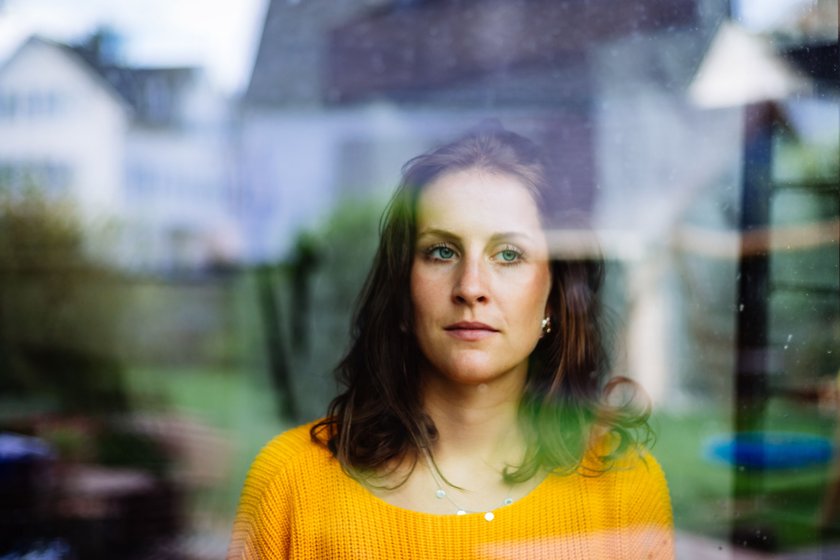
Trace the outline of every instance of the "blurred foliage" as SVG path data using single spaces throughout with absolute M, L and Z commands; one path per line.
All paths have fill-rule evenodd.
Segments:
M 816 183 L 823 181 L 834 181 L 840 173 L 840 146 L 835 142 L 824 143 L 804 142 L 790 134 L 780 134 L 775 138 L 773 169 L 773 175 L 777 181 L 790 182 L 802 181 Z
M 840 354 L 835 351 L 840 330 L 840 315 L 838 311 L 838 271 L 840 255 L 836 237 L 834 241 L 776 251 L 770 255 L 770 276 L 774 289 L 769 298 L 768 306 L 771 324 L 769 329 L 770 343 L 783 352 L 784 374 L 782 384 L 808 387 L 819 384 L 821 377 L 840 375 Z M 840 146 L 835 138 L 819 142 L 789 134 L 779 134 L 776 139 L 772 172 L 776 188 L 771 201 L 771 223 L 773 227 L 803 228 L 840 219 L 840 203 L 838 185 L 840 174 Z M 808 241 L 807 235 L 804 231 L 800 236 L 802 241 Z
M 234 321 L 242 303 L 236 299 L 236 284 L 242 281 L 242 275 L 210 275 L 200 278 L 138 276 L 123 279 L 122 287 L 126 296 L 119 311 L 127 319 L 122 322 L 118 353 L 130 366 L 174 368 L 192 366 L 220 367 L 236 365 L 248 349 L 242 348 L 242 334 Z
M 27 400 L 54 413 L 104 413 L 124 410 L 128 403 L 122 386 L 120 365 L 115 356 L 121 300 L 117 276 L 85 251 L 88 238 L 71 204 L 39 194 L 35 188 L 13 193 L 0 187 L 0 393 L 4 399 L 0 404 L 0 413 L 5 409 L 6 400 Z
M 301 233 L 296 244 L 296 251 L 285 265 L 282 284 L 284 297 L 282 308 L 290 312 L 287 342 L 293 379 L 292 383 L 301 419 L 310 419 L 322 416 L 335 391 L 332 372 L 345 352 L 349 338 L 351 316 L 355 302 L 367 276 L 378 242 L 378 224 L 383 205 L 379 200 L 347 202 L 339 205 L 322 227 Z
M 174 465 L 172 454 L 160 437 L 145 433 L 125 420 L 134 412 L 119 351 L 123 317 L 131 292 L 121 275 L 104 263 L 102 249 L 111 243 L 105 232 L 82 222 L 73 205 L 30 189 L 14 192 L 0 188 L 0 429 L 36 435 L 49 444 L 63 463 L 92 463 L 107 467 L 140 469 L 163 481 Z M 165 515 L 176 515 L 174 506 L 167 502 Z M 143 496 L 152 500 L 155 490 Z

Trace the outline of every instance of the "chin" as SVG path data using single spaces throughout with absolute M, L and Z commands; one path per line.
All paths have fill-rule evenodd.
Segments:
M 456 374 L 446 375 L 449 380 L 458 384 L 466 386 L 477 386 L 486 384 L 497 378 L 498 376 L 479 373 L 468 373 L 460 372 Z
M 465 385 L 478 385 L 491 382 L 500 378 L 513 371 L 515 368 L 508 365 L 502 366 L 498 364 L 492 364 L 482 360 L 459 360 L 445 368 L 440 368 L 442 375 L 451 381 Z

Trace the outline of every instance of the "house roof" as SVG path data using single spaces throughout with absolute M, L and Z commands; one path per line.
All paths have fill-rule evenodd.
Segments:
M 322 98 L 322 75 L 324 71 L 324 54 L 330 29 L 353 18 L 360 13 L 367 13 L 375 8 L 375 3 L 389 0 L 308 0 L 304 1 L 270 0 L 264 22 L 263 29 L 250 80 L 243 99 L 245 105 L 265 105 L 292 104 L 296 105 L 319 104 Z
M 430 90 L 461 82 L 522 73 L 544 73 L 587 64 L 586 52 L 608 41 L 625 36 L 690 25 L 696 21 L 696 0 L 602 0 L 595 2 L 576 0 L 541 0 L 512 2 L 508 0 L 466 0 L 458 2 L 414 2 L 407 10 L 396 4 L 391 9 L 349 21 L 331 31 L 328 52 L 327 86 L 333 97 L 339 100 L 352 100 L 384 92 Z
M 106 31 L 99 31 L 82 44 L 66 47 L 80 57 L 107 82 L 111 85 L 132 108 L 136 119 L 147 124 L 170 124 L 178 117 L 179 103 L 186 90 L 196 79 L 200 72 L 198 68 L 193 66 L 161 67 L 134 67 L 117 62 L 111 51 L 111 34 Z
M 140 68 L 135 68 L 116 65 L 92 65 L 92 68 L 108 82 L 132 108 L 136 119 L 146 124 L 159 125 L 172 124 L 179 116 L 179 103 L 187 88 L 195 80 L 198 70 L 192 67 Z
M 697 0 L 602 0 L 594 3 L 581 0 L 399 0 L 375 3 L 352 2 L 357 8 L 348 9 L 344 0 L 311 0 L 299 3 L 271 0 L 245 103 L 269 105 L 339 103 L 384 96 L 404 100 L 452 99 L 461 95 L 465 103 L 471 103 L 473 85 L 483 91 L 495 88 L 494 98 L 535 102 L 526 96 L 542 94 L 539 88 L 522 91 L 522 80 L 557 75 L 557 70 L 576 68 L 575 75 L 586 76 L 587 51 L 607 41 L 640 32 L 686 28 L 697 24 Z
M 32 35 L 19 46 L 0 66 L 0 76 L 4 73 L 6 69 L 12 66 L 17 59 L 21 57 L 26 50 L 40 46 L 52 49 L 62 54 L 84 74 L 99 85 L 105 93 L 116 103 L 120 105 L 130 113 L 132 110 L 131 104 L 99 73 L 71 48 L 63 44 L 38 35 Z
M 188 86 L 193 83 L 199 74 L 199 68 L 190 66 L 174 67 L 133 67 L 106 61 L 87 45 L 71 46 L 35 35 L 25 41 L 0 68 L 0 73 L 27 49 L 39 44 L 56 50 L 65 56 L 83 72 L 100 85 L 105 92 L 128 111 L 134 119 L 142 123 L 163 125 L 172 123 L 178 116 L 178 105 Z

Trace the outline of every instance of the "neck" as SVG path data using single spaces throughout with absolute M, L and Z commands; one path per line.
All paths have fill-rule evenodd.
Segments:
M 518 466 L 524 458 L 525 440 L 519 427 L 518 408 L 524 385 L 525 371 L 498 378 L 491 382 L 475 385 L 460 384 L 428 370 L 422 372 L 421 396 L 424 409 L 434 422 L 439 434 L 428 456 L 422 450 L 415 464 L 409 459 L 384 475 L 396 483 L 394 489 L 372 490 L 389 503 L 412 510 L 441 514 L 451 514 L 458 510 L 479 512 L 492 510 L 526 495 L 542 480 L 539 476 L 523 484 L 510 485 L 503 480 L 502 473 L 506 466 Z
M 434 422 L 439 434 L 432 449 L 435 459 L 441 467 L 447 466 L 453 474 L 458 471 L 475 472 L 475 468 L 486 468 L 499 472 L 507 465 L 517 465 L 522 459 L 525 447 L 518 420 L 518 407 L 524 384 L 524 376 L 510 376 L 477 385 L 461 385 L 453 383 L 439 375 L 426 375 L 424 380 L 422 397 L 424 409 Z

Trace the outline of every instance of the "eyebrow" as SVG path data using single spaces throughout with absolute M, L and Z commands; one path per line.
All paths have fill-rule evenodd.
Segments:
M 459 240 L 462 238 L 454 233 L 447 230 L 435 228 L 426 228 L 417 235 L 418 240 L 428 236 L 435 236 L 455 240 Z M 518 238 L 527 241 L 533 239 L 527 233 L 515 231 L 509 231 L 507 232 L 498 232 L 493 234 L 490 238 L 490 242 L 496 242 L 506 240 L 513 238 Z

